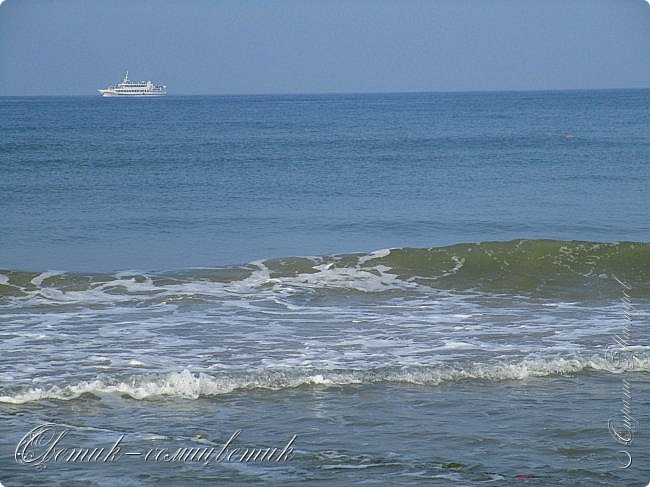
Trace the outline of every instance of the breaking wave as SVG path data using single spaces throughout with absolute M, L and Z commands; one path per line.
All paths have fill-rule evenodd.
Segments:
M 372 293 L 423 286 L 449 290 L 479 290 L 492 292 L 533 293 L 540 295 L 576 294 L 589 296 L 620 295 L 620 286 L 611 276 L 617 276 L 629 284 L 634 295 L 650 296 L 650 244 L 629 242 L 611 243 L 547 240 L 513 240 L 515 241 L 459 244 L 444 247 L 387 249 L 365 254 L 353 254 L 317 257 L 294 257 L 254 262 L 247 265 L 156 273 L 122 272 L 114 274 L 78 274 L 59 272 L 0 271 L 0 300 L 39 298 L 54 301 L 74 301 L 109 302 L 160 295 L 204 297 L 222 293 L 235 294 L 265 290 L 283 291 L 292 290 L 334 289 Z
M 298 369 L 284 370 L 262 370 L 246 373 L 231 373 L 217 376 L 203 373 L 192 373 L 189 369 L 160 375 L 140 375 L 121 380 L 104 378 L 61 386 L 56 385 L 44 388 L 23 388 L 0 391 L 0 402 L 18 404 L 46 400 L 72 400 L 84 395 L 122 394 L 138 401 L 164 396 L 194 399 L 205 396 L 217 396 L 244 390 L 258 389 L 276 391 L 293 388 L 315 386 L 328 387 L 385 383 L 399 383 L 417 385 L 436 385 L 458 381 L 477 380 L 495 381 L 518 380 L 536 377 L 571 376 L 592 371 L 612 371 L 604 357 L 594 356 L 589 358 L 526 359 L 512 363 L 474 363 L 466 365 L 447 365 L 391 367 L 368 370 L 339 370 L 323 371 Z M 626 372 L 650 372 L 650 357 L 644 355 L 636 358 L 634 363 Z

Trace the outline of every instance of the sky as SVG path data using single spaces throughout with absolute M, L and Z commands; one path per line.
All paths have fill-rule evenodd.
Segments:
M 132 80 L 148 79 L 166 83 L 169 94 L 216 94 L 529 90 L 624 88 L 650 88 L 650 5 L 648 0 L 154 0 L 4 0 L 0 5 L 0 95 L 97 95 L 95 90 L 120 80 L 127 69 Z

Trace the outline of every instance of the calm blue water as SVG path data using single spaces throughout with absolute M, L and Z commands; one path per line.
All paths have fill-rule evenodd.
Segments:
M 571 92 L 202 97 L 121 100 L 96 97 L 46 98 L 0 98 L 0 417 L 0 482 L 4 485 L 483 485 L 646 485 L 650 478 L 650 335 L 647 324 L 650 313 L 650 90 Z M 242 451 L 208 464 L 172 458 L 179 448 L 220 448 L 240 429 L 229 448 Z M 293 458 L 281 462 L 237 461 L 245 448 L 283 448 L 295 434 Z M 121 454 L 112 461 L 65 461 L 70 448 L 111 448 L 120 437 Z M 620 421 L 625 394 L 630 392 L 632 441 L 621 445 L 608 430 L 608 418 Z M 17 445 L 30 430 L 48 422 L 55 428 L 22 450 Z M 625 338 L 624 361 L 614 364 L 607 351 L 617 336 Z M 68 432 L 54 448 L 69 448 L 56 459 L 46 448 L 63 430 Z M 616 453 L 625 450 L 633 461 L 629 468 L 619 469 Z M 620 300 L 628 295 L 634 312 Z
M 9 99 L 2 100 L 2 202 L 0 267 L 28 270 L 166 270 L 186 267 L 240 264 L 254 259 L 360 251 L 402 246 L 425 247 L 475 241 L 534 238 L 649 241 L 650 235 L 648 186 L 650 151 L 649 91 L 554 93 L 440 94 L 272 97 L 184 97 L 149 100 L 109 100 L 98 97 Z

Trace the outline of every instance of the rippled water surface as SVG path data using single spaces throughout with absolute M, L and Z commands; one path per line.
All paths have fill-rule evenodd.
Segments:
M 600 91 L 586 92 L 224 97 L 172 97 L 156 100 L 104 100 L 97 98 L 0 98 L 0 435 L 0 481 L 4 485 L 519 485 L 645 485 L 650 479 L 648 436 L 650 393 L 650 229 L 649 225 L 650 91 Z

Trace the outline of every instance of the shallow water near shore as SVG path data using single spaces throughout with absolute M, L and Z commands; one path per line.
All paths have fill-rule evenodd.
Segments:
M 49 401 L 20 408 L 2 405 L 3 413 L 10 420 L 3 424 L 3 437 L 16 446 L 35 422 L 56 422 L 60 430 L 69 429 L 69 433 L 57 446 L 65 448 L 110 448 L 122 434 L 119 456 L 108 461 L 84 462 L 46 461 L 47 469 L 37 472 L 38 459 L 27 465 L 6 464 L 3 474 L 17 485 L 72 485 L 73 480 L 82 485 L 171 485 L 217 483 L 265 485 L 324 483 L 335 485 L 395 483 L 401 485 L 513 485 L 519 482 L 536 485 L 641 485 L 645 476 L 642 469 L 618 469 L 617 449 L 601 426 L 607 422 L 609 412 L 621 407 L 612 391 L 620 391 L 620 378 L 601 373 L 592 373 L 573 377 L 534 378 L 515 381 L 463 381 L 449 385 L 365 384 L 342 386 L 310 385 L 282 391 L 253 391 L 193 399 L 163 397 L 140 402 L 126 396 L 102 397 L 91 393 L 70 401 Z M 282 448 L 296 435 L 289 461 L 254 461 L 240 461 L 245 449 Z M 636 398 L 648 393 L 643 375 L 628 375 Z M 640 446 L 628 449 L 637 467 L 647 462 L 647 450 Z M 205 455 L 200 460 L 172 461 L 173 456 L 191 449 Z M 646 410 L 640 408 L 635 416 L 641 425 L 650 419 Z M 0 451 L 4 457 L 14 454 L 5 444 Z M 640 434 L 636 440 L 640 445 L 648 436 Z M 238 431 L 242 430 L 229 445 L 228 440 Z M 218 456 L 227 443 L 226 453 Z

